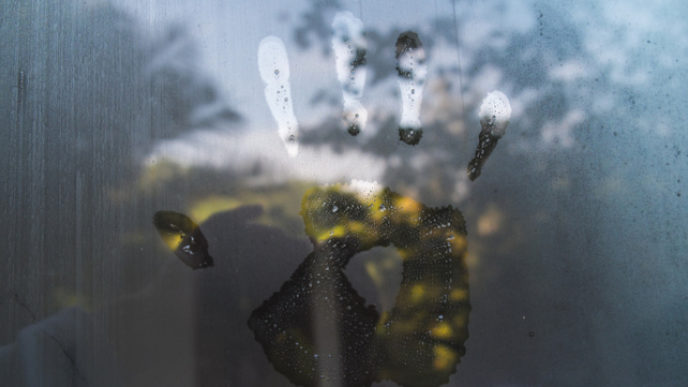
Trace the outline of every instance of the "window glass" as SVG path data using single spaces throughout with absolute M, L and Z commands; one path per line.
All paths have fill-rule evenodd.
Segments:
M 309 0 L 289 1 L 60 1 L 3 1 L 0 83 L 2 232 L 0 268 L 0 386 L 197 386 L 688 385 L 685 367 L 688 356 L 687 240 L 688 198 L 686 111 L 688 8 L 682 1 L 415 1 Z

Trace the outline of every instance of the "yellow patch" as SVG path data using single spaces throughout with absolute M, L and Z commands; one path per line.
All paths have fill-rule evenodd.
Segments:
M 365 264 L 365 268 L 366 272 L 368 275 L 372 280 L 378 289 L 380 289 L 383 285 L 383 279 L 377 266 L 374 262 L 366 262 Z
M 198 223 L 202 223 L 214 214 L 225 211 L 232 210 L 239 207 L 242 203 L 238 200 L 234 198 L 223 196 L 210 196 L 194 203 L 189 210 L 189 214 L 191 218 L 196 220 Z
M 455 351 L 448 347 L 444 345 L 439 344 L 434 346 L 434 354 L 433 367 L 438 370 L 445 370 L 455 366 L 456 362 L 457 355 Z
M 468 298 L 468 291 L 467 291 L 463 289 L 454 289 L 450 292 L 449 296 L 451 301 L 466 301 Z
M 417 302 L 421 301 L 425 293 L 425 290 L 423 285 L 417 284 L 410 289 L 410 294 L 411 302 Z
M 437 324 L 431 331 L 432 336 L 442 339 L 447 339 L 451 338 L 453 334 L 453 330 L 449 324 L 445 322 L 440 322 L 442 323 Z
M 165 233 L 161 235 L 162 239 L 165 244 L 171 251 L 175 251 L 183 240 L 183 237 L 178 233 Z

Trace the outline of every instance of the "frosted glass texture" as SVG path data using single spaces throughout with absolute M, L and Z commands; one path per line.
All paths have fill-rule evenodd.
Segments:
M 2 0 L 0 28 L 1 215 L 0 260 L 0 386 L 342 386 L 607 385 L 611 386 L 688 385 L 688 223 L 688 97 L 688 4 L 684 1 L 390 1 L 310 0 L 94 1 Z

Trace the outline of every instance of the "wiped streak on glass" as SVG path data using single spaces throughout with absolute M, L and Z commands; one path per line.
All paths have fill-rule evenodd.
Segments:
M 291 94 L 289 61 L 284 43 L 279 37 L 269 36 L 261 40 L 258 50 L 258 65 L 261 77 L 265 84 L 265 98 L 272 114 L 278 125 L 278 134 L 283 141 L 289 155 L 295 157 L 298 153 L 298 123 L 293 110 Z
M 481 130 L 474 157 L 469 163 L 467 167 L 467 172 L 471 180 L 475 180 L 480 176 L 482 167 L 487 160 L 489 156 L 496 147 L 498 141 L 505 133 L 511 114 L 511 107 L 508 99 L 505 94 L 499 91 L 492 91 L 483 100 L 480 109 L 479 114 L 481 126 Z
M 332 43 L 338 80 L 342 87 L 343 109 L 343 117 L 346 123 L 348 132 L 355 136 L 365 127 L 368 115 L 367 111 L 361 104 L 360 100 L 363 94 L 367 73 L 365 56 L 367 48 L 362 21 L 354 16 L 349 12 L 338 12 L 335 16 L 332 25 L 333 32 Z
M 402 111 L 399 126 L 399 135 L 401 140 L 410 145 L 417 145 L 422 136 L 422 128 L 420 120 L 420 111 L 422 103 L 424 85 L 427 72 L 427 68 L 425 54 L 421 41 L 416 33 L 411 31 L 407 31 L 399 35 L 396 44 L 396 55 L 397 63 L 398 81 L 402 103 Z

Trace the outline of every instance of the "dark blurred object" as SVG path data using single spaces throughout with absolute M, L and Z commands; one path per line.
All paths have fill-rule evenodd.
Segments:
M 492 152 L 496 147 L 499 137 L 494 136 L 488 131 L 481 130 L 474 157 L 469 163 L 467 167 L 467 172 L 469 177 L 472 181 L 478 178 L 481 173 L 482 167 L 489 157 Z
M 213 261 L 208 252 L 208 243 L 199 226 L 187 216 L 183 214 L 171 211 L 159 211 L 154 214 L 153 222 L 158 232 L 163 240 L 174 253 L 179 258 L 188 266 L 194 269 L 205 268 L 213 265 Z

